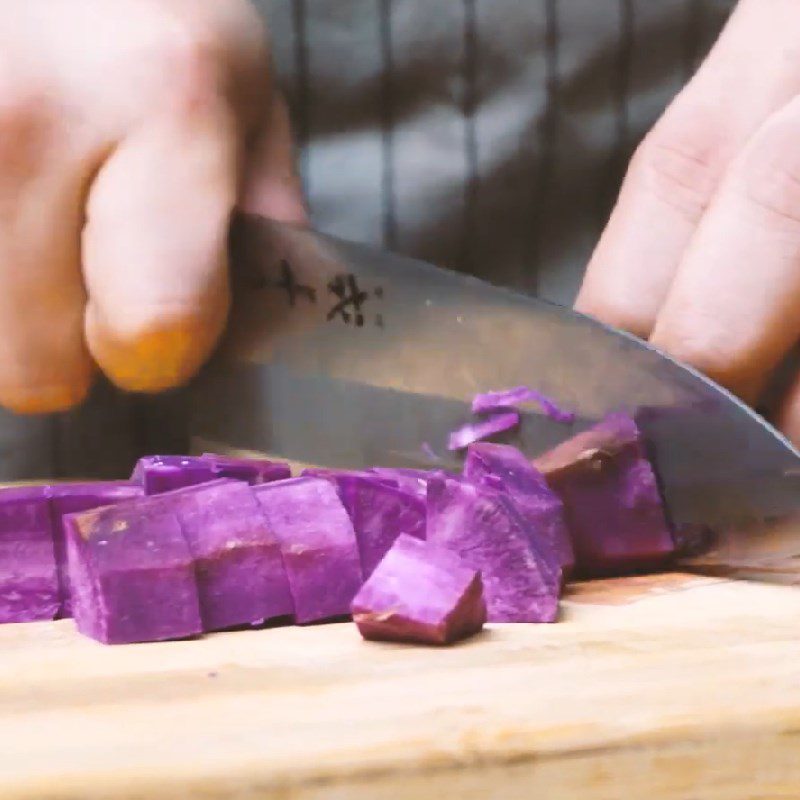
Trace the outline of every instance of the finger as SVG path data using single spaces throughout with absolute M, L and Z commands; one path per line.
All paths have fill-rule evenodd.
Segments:
M 288 109 L 282 94 L 274 92 L 249 152 L 244 177 L 244 184 L 240 208 L 247 213 L 258 214 L 281 221 L 305 224 L 308 220 L 300 180 L 295 167 L 296 161 Z
M 90 193 L 83 242 L 84 273 L 89 296 L 85 325 L 87 339 L 93 358 L 114 383 L 129 391 L 154 392 L 184 384 L 204 362 L 224 326 L 229 300 L 226 251 L 228 227 L 237 192 L 239 151 L 237 128 L 225 104 L 214 101 L 192 102 L 189 108 L 154 117 L 122 142 L 99 172 Z
M 800 337 L 800 152 L 800 97 L 769 119 L 733 163 L 687 250 L 655 326 L 651 341 L 679 358 L 688 361 L 752 403 L 766 385 L 766 379 Z
M 648 336 L 684 253 L 731 160 L 769 115 L 784 106 L 800 89 L 800 61 L 794 44 L 800 34 L 800 5 L 793 0 L 780 0 L 767 4 L 757 0 L 741 2 L 703 66 L 642 143 L 633 158 L 614 211 L 592 257 L 575 307 L 644 337 Z
M 63 410 L 79 402 L 87 392 L 92 378 L 92 363 L 83 341 L 84 292 L 80 275 L 79 242 L 82 211 L 87 175 L 73 165 L 86 162 L 82 155 L 72 151 L 71 140 L 50 115 L 43 98 L 21 96 L 14 99 L 4 92 L 0 101 L 0 299 L 0 404 L 19 413 L 42 413 Z

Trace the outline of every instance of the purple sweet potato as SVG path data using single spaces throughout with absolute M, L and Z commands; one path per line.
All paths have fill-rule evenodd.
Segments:
M 220 478 L 231 478 L 245 481 L 254 485 L 290 478 L 290 468 L 285 463 L 254 459 L 242 459 L 216 455 L 207 453 L 201 456 L 161 456 L 157 455 L 144 457 L 137 462 L 130 480 L 144 487 L 145 494 L 152 495 L 203 483 Z
M 476 395 L 472 404 L 472 413 L 491 413 L 506 409 L 516 409 L 520 406 L 532 402 L 538 404 L 546 415 L 552 419 L 566 424 L 574 422 L 575 414 L 561 408 L 552 400 L 540 392 L 527 386 L 519 386 L 512 389 L 488 392 Z
M 460 479 L 436 477 L 428 484 L 427 538 L 431 543 L 449 548 L 461 556 L 467 566 L 481 572 L 489 620 L 495 622 L 554 622 L 557 616 L 560 584 L 533 545 L 525 524 L 508 493 Z
M 352 494 L 352 520 L 358 544 L 363 574 L 367 579 L 397 538 L 405 534 L 418 539 L 425 539 L 426 517 L 426 502 L 415 493 L 396 487 L 388 486 L 373 478 L 353 479 Z
M 369 471 L 347 470 L 340 470 L 328 468 L 315 467 L 304 469 L 301 475 L 305 477 L 326 479 L 334 485 L 341 500 L 352 521 L 355 511 L 355 494 L 357 485 L 362 479 L 367 478 L 388 486 L 398 486 L 398 480 L 389 477 L 375 475 Z
M 565 578 L 573 571 L 575 559 L 569 532 L 567 527 L 563 503 L 558 496 L 548 485 L 543 475 L 537 471 L 523 453 L 511 446 L 491 443 L 476 443 L 469 447 L 464 467 L 464 475 L 470 481 L 504 490 L 510 494 L 518 504 L 520 512 L 528 525 L 536 547 L 547 554 L 552 552 L 557 568 L 561 570 Z
M 218 477 L 211 461 L 198 457 L 174 455 L 161 456 L 153 455 L 139 459 L 131 476 L 131 481 L 142 486 L 146 495 L 154 495 L 173 490 L 210 481 Z
M 63 517 L 67 514 L 90 510 L 103 506 L 112 505 L 143 496 L 143 487 L 123 481 L 54 484 L 48 488 L 55 554 L 59 580 L 60 602 L 59 617 L 71 617 L 71 597 L 66 559 L 65 535 Z
M 408 642 L 441 645 L 457 641 L 480 631 L 487 616 L 480 573 L 466 565 L 461 558 L 451 551 L 402 533 L 358 593 L 352 604 L 353 619 L 364 639 Z
M 48 500 L 45 487 L 22 487 L 0 490 L 0 622 L 24 622 L 54 619 L 60 606 L 57 571 L 51 529 Z
M 573 437 L 534 461 L 534 465 L 563 500 L 576 558 L 576 569 L 584 576 L 610 575 L 662 566 L 674 552 L 674 544 L 667 522 L 653 469 L 646 457 L 639 430 L 631 417 L 614 413 L 592 428 Z
M 356 538 L 351 520 L 334 487 L 329 481 L 321 478 L 302 477 L 251 487 L 260 504 L 269 528 L 279 541 L 294 604 L 296 622 L 303 623 L 323 620 L 348 614 L 351 603 L 363 580 Z
M 260 623 L 267 619 L 292 615 L 293 606 L 279 544 L 269 529 L 259 504 L 247 483 L 228 479 L 221 479 L 204 484 L 162 494 L 152 500 L 177 514 L 183 534 L 195 563 L 201 616 L 204 630 L 213 631 L 240 625 Z
M 304 476 L 321 478 L 331 481 L 336 487 L 340 498 L 352 522 L 358 544 L 363 576 L 367 578 L 401 532 L 419 538 L 425 538 L 426 505 L 424 495 L 415 477 L 403 476 L 403 483 L 415 482 L 413 490 L 400 487 L 397 477 L 365 471 L 352 471 L 310 468 L 303 472 Z
M 487 438 L 498 433 L 504 432 L 517 426 L 520 421 L 520 414 L 515 411 L 500 411 L 489 415 L 483 420 L 467 423 L 449 434 L 447 449 L 452 451 L 462 449 L 473 443 Z
M 200 633 L 202 628 L 194 565 L 177 516 L 174 512 L 144 500 L 64 516 L 67 539 L 67 556 L 71 582 L 73 613 L 79 631 L 102 642 L 112 644 L 185 638 Z

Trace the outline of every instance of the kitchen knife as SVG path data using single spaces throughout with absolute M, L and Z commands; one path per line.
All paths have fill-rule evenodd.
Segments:
M 535 411 L 525 412 L 519 430 L 503 438 L 533 457 L 611 411 L 627 411 L 637 418 L 646 436 L 662 487 L 668 513 L 687 553 L 686 563 L 708 571 L 748 574 L 800 581 L 800 454 L 781 434 L 724 389 L 641 341 L 567 309 L 414 260 L 249 215 L 235 221 L 231 243 L 235 301 L 227 338 L 192 390 L 190 433 L 207 447 L 247 449 L 306 464 L 358 468 L 375 465 L 454 468 L 458 460 L 444 448 L 449 431 L 471 418 L 469 404 L 475 393 L 521 385 L 533 386 L 578 415 L 574 424 L 565 425 Z

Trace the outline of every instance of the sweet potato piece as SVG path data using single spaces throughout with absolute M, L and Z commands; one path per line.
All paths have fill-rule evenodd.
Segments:
M 674 552 L 674 542 L 668 526 L 654 471 L 646 457 L 639 430 L 634 420 L 624 414 L 613 414 L 590 429 L 578 434 L 532 462 L 563 500 L 574 547 L 577 571 L 586 576 L 610 575 L 663 566 Z
M 51 530 L 49 503 L 45 487 L 22 487 L 0 490 L 0 622 L 24 622 L 54 619 L 60 606 L 57 570 Z
M 63 517 L 67 514 L 79 512 L 127 501 L 144 495 L 142 487 L 123 481 L 54 484 L 48 488 L 54 547 L 59 580 L 60 606 L 58 617 L 71 617 L 71 594 L 67 566 L 65 536 Z
M 325 478 L 334 484 L 352 522 L 358 544 L 363 575 L 367 579 L 400 533 L 407 533 L 418 538 L 425 538 L 426 503 L 418 485 L 412 490 L 398 486 L 399 481 L 395 478 L 371 472 L 311 468 L 303 471 L 304 476 Z
M 202 629 L 194 565 L 177 516 L 174 512 L 144 500 L 64 516 L 67 539 L 67 555 L 71 581 L 73 613 L 79 631 L 104 643 L 128 643 L 183 638 L 200 633 Z
M 319 621 L 348 614 L 352 600 L 362 583 L 362 574 L 356 538 L 352 523 L 333 485 L 327 479 L 303 477 L 251 487 L 261 506 L 270 530 L 279 541 L 294 604 L 296 622 L 301 623 Z
M 459 554 L 467 566 L 482 573 L 489 622 L 554 622 L 557 616 L 560 584 L 533 545 L 525 524 L 506 492 L 471 483 L 464 479 L 436 477 L 428 483 L 427 538 L 430 542 L 450 549 Z
M 241 459 L 208 454 L 197 457 L 193 456 L 172 455 L 164 456 L 157 455 L 143 457 L 137 462 L 130 480 L 142 486 L 146 495 L 153 495 L 214 480 L 220 478 L 231 478 L 245 481 L 253 485 L 290 478 L 290 468 L 285 463 L 254 459 Z
M 451 643 L 479 632 L 487 618 L 480 573 L 469 568 L 454 552 L 402 533 L 361 589 L 352 603 L 353 619 L 365 639 L 442 645 Z
M 142 486 L 146 495 L 154 495 L 173 490 L 210 481 L 218 477 L 211 461 L 197 457 L 174 455 L 162 456 L 154 455 L 141 458 L 135 466 L 130 481 Z
M 491 413 L 506 409 L 517 409 L 522 405 L 529 403 L 535 403 L 540 406 L 545 415 L 558 422 L 568 424 L 574 422 L 575 414 L 561 408 L 552 400 L 541 392 L 526 386 L 521 386 L 506 390 L 495 391 L 479 394 L 474 397 L 472 404 L 472 413 Z
M 469 447 L 463 473 L 469 481 L 506 491 L 517 503 L 536 547 L 555 564 L 555 568 L 562 572 L 565 578 L 571 574 L 575 560 L 569 532 L 567 527 L 563 503 L 556 493 L 549 487 L 543 475 L 536 470 L 523 453 L 511 446 L 491 443 L 476 443 Z
M 279 544 L 266 522 L 260 506 L 247 484 L 236 480 L 222 479 L 160 495 L 150 501 L 175 511 L 195 564 L 203 630 L 212 631 L 240 625 L 256 625 L 265 620 L 293 614 L 293 606 Z

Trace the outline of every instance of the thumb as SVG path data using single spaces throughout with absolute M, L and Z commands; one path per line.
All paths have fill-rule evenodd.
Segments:
M 247 156 L 240 206 L 242 212 L 261 215 L 278 221 L 305 224 L 309 221 L 304 200 L 301 183 L 295 167 L 295 156 L 288 108 L 282 95 L 275 91 L 265 112 Z
M 227 270 L 227 231 L 236 196 L 239 155 L 238 134 L 229 110 L 221 104 L 212 103 L 190 111 L 162 113 L 143 124 L 118 146 L 98 173 L 90 192 L 83 238 L 83 267 L 88 299 L 85 322 L 86 339 L 93 358 L 115 385 L 130 391 L 155 392 L 184 384 L 204 362 L 225 325 L 229 301 Z

